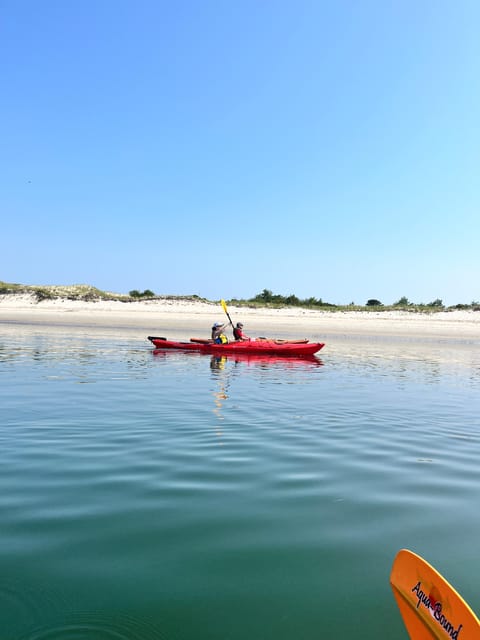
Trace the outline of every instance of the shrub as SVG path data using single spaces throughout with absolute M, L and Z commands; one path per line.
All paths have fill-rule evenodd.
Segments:
M 366 306 L 383 306 L 383 303 L 376 299 L 369 299 L 366 304 Z
M 155 297 L 155 293 L 152 291 L 148 289 L 147 289 L 142 292 L 138 290 L 133 290 L 129 292 L 130 297 L 135 298 L 140 298 Z
M 52 292 L 46 289 L 42 288 L 37 288 L 34 290 L 34 294 L 37 300 L 37 302 L 40 302 L 44 300 L 49 300 L 54 299 L 55 296 L 54 296 Z
M 271 290 L 265 289 L 261 292 L 262 293 L 257 294 L 254 299 L 255 300 L 266 302 L 271 302 L 273 298 L 273 294 Z

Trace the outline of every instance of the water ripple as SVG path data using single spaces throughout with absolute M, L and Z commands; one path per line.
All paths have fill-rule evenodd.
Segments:
M 167 637 L 158 626 L 125 614 L 114 613 L 109 615 L 101 612 L 84 612 L 80 613 L 73 613 L 66 616 L 62 616 L 48 624 L 37 627 L 22 636 L 19 640 L 83 640 L 87 638 L 91 640 L 160 640 Z
M 0 550 L 0 629 L 7 640 L 58 640 L 67 638 L 144 639 L 180 636 L 184 640 L 200 636 L 218 639 L 315 637 L 320 627 L 332 637 L 351 637 L 348 621 L 362 619 L 363 632 L 372 639 L 386 636 L 376 625 L 378 608 L 397 617 L 387 584 L 393 553 L 408 545 L 432 559 L 447 558 L 459 579 L 470 584 L 477 598 L 479 564 L 475 554 L 480 523 L 477 494 L 480 481 L 480 385 L 477 349 L 464 350 L 420 348 L 418 344 L 347 344 L 322 356 L 322 363 L 242 361 L 228 358 L 219 363 L 200 355 L 157 355 L 134 339 L 112 339 L 48 332 L 29 335 L 12 331 L 1 341 L 0 512 L 2 543 Z M 396 628 L 387 616 L 389 638 L 404 638 L 400 620 Z M 40 581 L 55 588 L 41 589 Z

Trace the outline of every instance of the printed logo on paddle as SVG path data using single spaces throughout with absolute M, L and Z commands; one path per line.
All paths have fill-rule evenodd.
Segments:
M 421 605 L 426 608 L 434 619 L 443 629 L 452 640 L 458 640 L 463 625 L 459 624 L 457 628 L 442 612 L 443 607 L 440 594 L 438 592 L 438 597 L 434 592 L 436 591 L 435 587 L 427 594 L 422 588 L 421 581 L 418 581 L 416 585 L 412 588 L 412 592 L 416 594 L 417 602 L 416 607 L 418 610 Z

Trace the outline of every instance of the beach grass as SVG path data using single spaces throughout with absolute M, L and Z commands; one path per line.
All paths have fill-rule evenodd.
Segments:
M 440 298 L 428 303 L 412 303 L 405 297 L 400 298 L 397 302 L 387 305 L 376 299 L 370 299 L 363 305 L 352 303 L 344 305 L 330 303 L 313 297 L 301 299 L 294 295 L 284 296 L 265 289 L 260 293 L 249 299 L 229 298 L 227 304 L 240 308 L 259 309 L 270 309 L 299 308 L 319 311 L 338 312 L 377 312 L 399 311 L 417 314 L 432 314 L 438 312 L 461 310 L 480 311 L 480 303 L 474 301 L 470 303 L 461 303 L 451 306 L 445 306 Z M 62 285 L 29 285 L 0 281 L 0 295 L 13 295 L 26 294 L 33 295 L 38 302 L 61 299 L 82 301 L 86 302 L 105 301 L 132 302 L 141 300 L 150 301 L 166 301 L 199 302 L 207 304 L 219 304 L 221 300 L 210 300 L 195 294 L 189 295 L 159 295 L 148 289 L 143 291 L 133 290 L 126 294 L 105 291 L 91 285 L 84 284 Z

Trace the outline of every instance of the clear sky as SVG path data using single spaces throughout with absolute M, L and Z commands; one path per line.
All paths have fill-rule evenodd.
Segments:
M 341 304 L 364 304 L 371 297 L 390 305 L 404 295 L 412 302 L 468 303 L 480 300 L 480 2 L 476 0 L 241 0 L 178 0 L 0 0 L 0 280 L 28 284 L 88 284 L 119 293 L 148 288 L 159 294 L 198 295 L 213 300 L 252 297 L 264 289 Z

